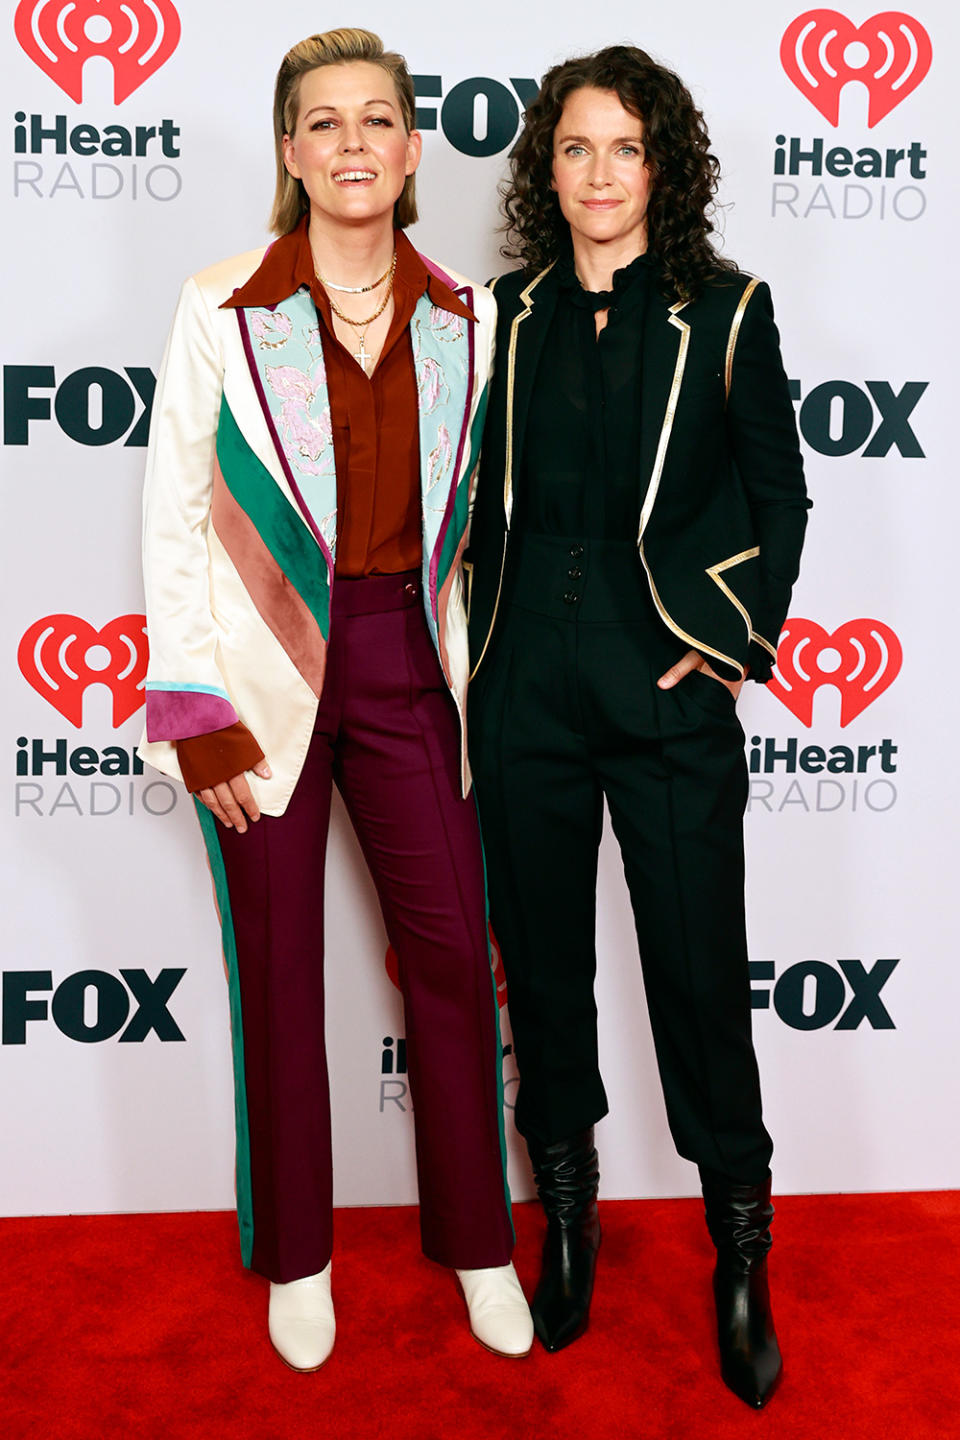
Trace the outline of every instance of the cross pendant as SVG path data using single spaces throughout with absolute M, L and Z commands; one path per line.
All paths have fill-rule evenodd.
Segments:
M 353 358 L 358 362 L 366 374 L 367 372 L 367 361 L 372 358 L 371 354 L 365 350 L 365 334 L 361 334 L 360 339 L 359 351 L 354 354 Z

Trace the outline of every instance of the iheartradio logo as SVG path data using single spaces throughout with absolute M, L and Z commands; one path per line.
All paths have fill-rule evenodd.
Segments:
M 918 87 L 928 73 L 932 58 L 932 44 L 926 29 L 913 17 L 902 12 L 881 12 L 857 27 L 839 11 L 818 8 L 799 15 L 784 32 L 780 48 L 781 63 L 790 80 L 834 128 L 838 126 L 841 91 L 853 80 L 866 86 L 869 96 L 867 124 L 871 129 Z
M 15 13 L 15 33 L 23 51 L 78 105 L 82 99 L 84 64 L 96 55 L 108 60 L 114 72 L 114 104 L 121 104 L 171 57 L 179 41 L 181 32 L 180 18 L 172 0 L 20 0 Z
M 895 632 L 882 622 L 865 618 L 848 621 L 831 634 L 814 621 L 797 617 L 787 620 L 781 633 L 775 670 L 766 687 L 808 728 L 812 726 L 814 698 L 817 690 L 826 684 L 838 690 L 841 698 L 840 723 L 844 728 L 880 696 L 896 679 L 902 665 L 902 648 Z
M 113 727 L 118 728 L 144 704 L 144 681 L 147 669 L 148 651 L 144 614 L 129 614 L 115 618 L 98 631 L 85 620 L 65 613 L 41 618 L 24 633 L 18 648 L 18 664 L 28 683 L 71 724 L 78 728 L 82 726 L 84 693 L 91 684 L 104 684 L 113 697 Z

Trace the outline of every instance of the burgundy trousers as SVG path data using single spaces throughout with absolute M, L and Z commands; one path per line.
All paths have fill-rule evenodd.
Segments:
M 325 682 L 313 738 L 297 788 L 283 817 L 263 817 L 242 835 L 203 816 L 205 835 L 219 844 L 232 942 L 224 947 L 236 971 L 231 988 L 238 1115 L 238 1202 L 246 1262 L 273 1281 L 285 1282 L 323 1270 L 332 1251 L 331 1123 L 324 1032 L 324 864 L 333 783 L 340 790 L 376 886 L 389 938 L 397 953 L 406 1024 L 408 1077 L 414 1109 L 422 1243 L 428 1258 L 461 1269 L 507 1264 L 514 1245 L 504 1167 L 498 1014 L 488 948 L 483 861 L 474 799 L 460 794 L 459 721 L 425 623 L 418 572 L 335 582 Z M 333 1023 L 349 1028 L 352 1017 L 340 1014 Z

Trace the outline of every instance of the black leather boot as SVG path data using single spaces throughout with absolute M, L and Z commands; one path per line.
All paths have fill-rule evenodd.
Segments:
M 547 1218 L 547 1230 L 543 1248 L 541 1274 L 531 1307 L 536 1334 L 548 1352 L 556 1352 L 578 1338 L 587 1329 L 600 1233 L 597 1205 L 599 1171 L 593 1126 L 565 1140 L 548 1145 L 528 1137 L 527 1142 L 539 1196 Z
M 729 1388 L 751 1407 L 762 1408 L 773 1393 L 782 1371 L 782 1361 L 773 1322 L 768 1288 L 767 1256 L 771 1243 L 769 1225 L 775 1211 L 770 1201 L 771 1185 L 770 1176 L 760 1185 L 738 1184 L 704 1168 L 700 1170 L 708 1228 L 718 1254 L 713 1283 L 717 1317 L 722 1378 Z

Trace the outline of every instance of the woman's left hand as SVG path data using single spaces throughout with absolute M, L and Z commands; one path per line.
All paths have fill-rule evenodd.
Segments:
M 743 685 L 743 680 L 729 681 L 716 674 L 699 652 L 691 648 L 657 680 L 658 688 L 667 689 L 673 688 L 688 674 L 694 670 L 700 670 L 705 674 L 729 689 L 735 700 L 738 698 Z

